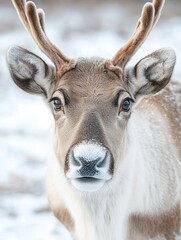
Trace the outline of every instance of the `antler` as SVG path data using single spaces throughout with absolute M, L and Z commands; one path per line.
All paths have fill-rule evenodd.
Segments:
M 153 0 L 153 3 L 146 3 L 143 8 L 141 16 L 137 24 L 135 33 L 133 35 L 126 45 L 121 48 L 112 59 L 111 62 L 114 66 L 119 65 L 119 67 L 123 68 L 123 70 L 125 66 L 138 49 L 143 43 L 157 21 L 159 19 L 165 0 Z
M 75 67 L 75 61 L 65 56 L 48 38 L 45 31 L 45 15 L 43 10 L 41 9 L 37 9 L 36 5 L 32 2 L 30 1 L 26 2 L 26 0 L 12 0 L 13 3 L 23 24 L 28 31 L 32 36 L 34 40 L 42 52 L 44 52 L 52 61 L 55 64 L 57 73 L 57 77 L 59 77 L 66 71 L 67 71 L 72 68 Z

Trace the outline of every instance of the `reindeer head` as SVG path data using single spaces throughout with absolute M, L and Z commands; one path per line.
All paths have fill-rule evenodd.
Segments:
M 55 46 L 50 41 L 46 36 L 44 24 L 44 15 L 42 10 L 37 9 L 33 2 L 26 2 L 23 0 L 13 0 L 13 3 L 16 8 L 21 20 L 41 50 L 51 59 L 55 66 L 50 66 L 44 62 L 41 58 L 30 52 L 20 47 L 13 47 L 9 49 L 7 56 L 8 65 L 12 77 L 15 83 L 21 88 L 29 93 L 42 95 L 49 105 L 55 120 L 55 153 L 60 165 L 64 170 L 65 176 L 75 188 L 84 191 L 96 191 L 112 179 L 118 168 L 117 166 L 121 164 L 122 155 L 124 151 L 127 125 L 133 108 L 141 97 L 152 95 L 156 93 L 166 86 L 170 79 L 173 69 L 175 61 L 175 55 L 173 50 L 169 49 L 161 49 L 147 56 L 137 63 L 134 67 L 127 69 L 126 66 L 128 62 L 144 41 L 158 19 L 165 0 L 154 0 L 153 3 L 146 3 L 144 7 L 135 32 L 126 45 L 121 48 L 111 60 L 106 60 L 99 58 L 93 58 L 72 60 L 67 57 Z

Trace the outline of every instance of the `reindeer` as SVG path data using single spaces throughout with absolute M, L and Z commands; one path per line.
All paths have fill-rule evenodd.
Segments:
M 180 108 L 181 100 L 181 85 L 176 82 L 169 83 L 172 74 L 176 59 L 174 51 L 169 48 L 160 49 L 143 58 L 133 67 L 127 67 L 127 63 L 140 47 L 159 18 L 165 0 L 154 0 L 145 4 L 134 34 L 128 42 L 116 54 L 112 59 L 108 60 L 96 57 L 88 58 L 71 59 L 66 56 L 50 41 L 45 32 L 44 15 L 43 11 L 37 8 L 33 2 L 21 0 L 12 0 L 22 22 L 42 52 L 55 64 L 50 66 L 38 56 L 20 47 L 14 46 L 9 49 L 7 55 L 8 66 L 13 80 L 20 88 L 29 93 L 43 96 L 54 117 L 52 149 L 48 164 L 47 179 L 47 186 L 50 205 L 55 215 L 67 228 L 71 233 L 74 240 L 94 240 L 163 239 L 172 240 L 176 238 L 179 233 L 181 221 L 180 201 L 181 159 L 181 112 Z

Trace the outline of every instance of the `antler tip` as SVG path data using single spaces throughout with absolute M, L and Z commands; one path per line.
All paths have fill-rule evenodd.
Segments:
M 142 21 L 141 22 L 145 27 L 149 25 L 150 25 L 151 22 L 153 22 L 155 10 L 153 4 L 149 2 L 145 4 L 143 8 L 141 17 Z
M 30 1 L 29 1 L 27 2 L 26 3 L 26 11 L 29 12 L 34 11 L 36 8 L 36 6 L 34 2 Z

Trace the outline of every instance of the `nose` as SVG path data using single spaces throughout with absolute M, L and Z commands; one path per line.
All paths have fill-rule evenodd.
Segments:
M 66 176 L 70 181 L 75 188 L 81 191 L 91 192 L 96 191 L 102 187 L 106 182 L 112 178 L 113 173 L 112 168 L 113 170 L 113 161 L 112 156 L 109 150 L 105 147 L 98 143 L 94 143 L 92 142 L 82 142 L 76 145 L 71 149 L 67 158 Z

